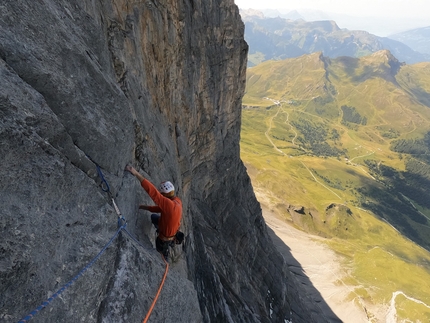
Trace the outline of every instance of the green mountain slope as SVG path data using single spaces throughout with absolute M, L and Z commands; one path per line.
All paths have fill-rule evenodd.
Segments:
M 318 53 L 281 61 L 267 61 L 248 70 L 246 93 L 243 99 L 241 154 L 250 174 L 255 191 L 261 202 L 299 228 L 326 238 L 333 249 L 344 256 L 354 294 L 370 313 L 380 304 L 388 304 L 394 296 L 398 316 L 414 321 L 428 321 L 430 317 L 430 205 L 428 197 L 430 182 L 430 64 L 403 65 L 387 51 L 379 51 L 369 56 L 358 58 L 342 57 L 332 60 Z

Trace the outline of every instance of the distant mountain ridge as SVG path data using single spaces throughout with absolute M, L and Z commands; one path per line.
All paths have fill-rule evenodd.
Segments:
M 253 10 L 251 11 L 242 11 L 241 15 L 245 25 L 245 39 L 250 46 L 248 66 L 254 66 L 264 61 L 273 59 L 277 60 L 296 57 L 303 55 L 321 51 L 324 56 L 334 58 L 342 56 L 361 57 L 384 49 L 388 50 L 401 61 L 411 64 L 430 60 L 430 54 L 424 54 L 413 50 L 403 43 L 389 38 L 376 36 L 364 31 L 352 31 L 339 28 L 336 22 L 328 20 L 322 21 L 307 22 L 301 19 L 295 20 L 280 18 L 267 18 L 260 12 Z
M 412 18 L 405 15 L 403 16 L 398 16 L 394 18 L 387 15 L 381 16 L 382 15 L 376 16 L 370 12 L 366 15 L 349 13 L 349 14 L 326 11 L 307 8 L 299 8 L 295 9 L 259 9 L 265 17 L 278 17 L 295 20 L 300 19 L 307 21 L 334 20 L 342 28 L 346 28 L 350 30 L 365 30 L 372 34 L 382 37 L 390 37 L 389 35 L 400 33 L 406 31 L 427 26 L 429 23 L 428 19 L 423 15 Z
M 429 27 L 418 28 L 400 33 L 395 34 L 387 36 L 390 38 L 401 42 L 405 44 L 414 50 L 426 54 L 430 54 L 430 25 Z

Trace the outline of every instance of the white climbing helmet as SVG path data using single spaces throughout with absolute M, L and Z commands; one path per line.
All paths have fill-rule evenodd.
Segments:
M 160 184 L 160 192 L 166 194 L 171 192 L 175 190 L 175 189 L 173 185 L 170 181 L 165 181 Z

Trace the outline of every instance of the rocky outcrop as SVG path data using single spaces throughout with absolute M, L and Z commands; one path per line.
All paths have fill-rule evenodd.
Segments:
M 0 221 L 0 321 L 15 322 L 26 315 L 79 273 L 117 232 L 117 215 L 96 168 L 98 164 L 108 184 L 113 198 L 127 222 L 127 229 L 140 243 L 133 240 L 124 232 L 120 233 L 92 266 L 64 292 L 33 318 L 33 322 L 140 322 L 148 310 L 163 275 L 164 263 L 153 247 L 154 233 L 147 213 L 138 210 L 138 204 L 150 202 L 134 178 L 123 169 L 130 162 L 154 183 L 167 179 L 173 181 L 184 206 L 182 230 L 187 235 L 183 248 L 176 247 L 165 285 L 150 320 L 156 322 L 317 322 L 318 313 L 308 311 L 281 257 L 272 244 L 239 153 L 241 102 L 244 89 L 247 47 L 243 39 L 243 25 L 233 0 L 208 1 L 86 0 L 7 1 L 0 4 L 0 179 L 1 216 Z

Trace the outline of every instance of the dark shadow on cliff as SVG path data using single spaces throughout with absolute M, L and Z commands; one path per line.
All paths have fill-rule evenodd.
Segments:
M 336 315 L 322 297 L 319 291 L 315 288 L 299 262 L 294 257 L 291 252 L 291 250 L 276 234 L 271 228 L 267 226 L 267 230 L 274 244 L 283 257 L 288 267 L 288 268 L 295 280 L 299 294 L 310 310 L 314 312 L 312 317 L 318 317 L 318 321 L 314 321 L 313 323 L 326 322 L 332 323 L 337 322 L 343 322 Z

